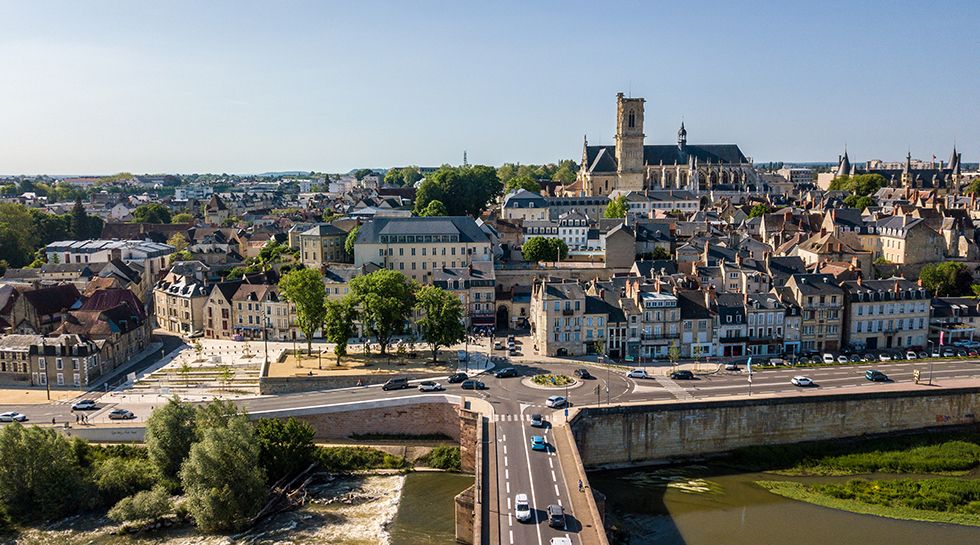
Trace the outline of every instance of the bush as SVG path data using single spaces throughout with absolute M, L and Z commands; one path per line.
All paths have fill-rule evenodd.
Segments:
M 170 514 L 173 510 L 173 504 L 170 494 L 164 486 L 156 486 L 150 490 L 142 491 L 121 500 L 108 512 L 108 517 L 117 522 L 129 522 L 147 520 L 151 521 Z
M 882 481 L 876 480 L 853 479 L 844 484 L 812 485 L 813 490 L 831 497 L 857 501 L 867 504 L 891 507 L 904 507 L 928 511 L 974 513 L 980 504 L 980 481 L 963 479 L 939 478 L 918 480 L 904 479 Z
M 317 453 L 317 459 L 322 469 L 329 471 L 349 471 L 373 469 L 405 469 L 411 466 L 404 458 L 386 453 L 377 449 L 366 447 L 319 447 Z
M 419 460 L 420 464 L 428 467 L 450 471 L 457 472 L 461 470 L 460 448 L 457 446 L 437 446 L 425 456 Z
M 260 459 L 270 481 L 278 481 L 280 478 L 302 472 L 315 461 L 315 446 L 313 442 L 315 431 L 308 423 L 291 418 L 285 421 L 277 419 L 260 419 L 256 425 L 256 435 L 258 439 L 261 454 Z
M 93 479 L 104 505 L 114 505 L 121 500 L 138 492 L 148 490 L 156 484 L 158 475 L 152 462 L 146 459 L 134 458 L 110 457 L 98 463 L 93 474 Z

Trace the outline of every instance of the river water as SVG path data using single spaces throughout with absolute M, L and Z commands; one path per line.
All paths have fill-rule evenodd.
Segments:
M 434 473 L 412 473 L 406 476 L 398 511 L 391 529 L 391 545 L 448 545 L 454 543 L 455 533 L 455 496 L 474 483 L 473 475 Z
M 650 544 L 663 545 L 762 545 L 773 544 L 820 545 L 980 545 L 980 528 L 945 524 L 905 521 L 849 513 L 795 501 L 770 493 L 753 483 L 759 480 L 796 480 L 804 482 L 826 482 L 841 479 L 834 477 L 787 477 L 763 473 L 740 473 L 702 466 L 689 466 L 596 472 L 589 476 L 591 486 L 607 496 L 608 525 L 616 525 L 628 535 L 630 545 Z

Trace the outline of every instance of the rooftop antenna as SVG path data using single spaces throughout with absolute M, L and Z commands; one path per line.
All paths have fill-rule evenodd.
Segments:
M 463 155 L 463 166 L 468 166 L 467 152 L 468 151 L 464 150 Z

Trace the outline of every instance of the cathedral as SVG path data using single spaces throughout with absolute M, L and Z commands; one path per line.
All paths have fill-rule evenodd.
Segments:
M 676 145 L 645 145 L 643 129 L 645 100 L 641 98 L 628 98 L 618 92 L 615 144 L 611 146 L 590 146 L 586 138 L 583 147 L 581 164 L 576 181 L 563 188 L 564 194 L 570 196 L 604 196 L 615 190 L 626 191 L 640 191 L 656 189 L 674 189 L 687 190 L 696 194 L 718 190 L 748 192 L 761 189 L 761 181 L 751 162 L 735 144 L 710 145 L 688 145 L 686 128 L 681 124 Z

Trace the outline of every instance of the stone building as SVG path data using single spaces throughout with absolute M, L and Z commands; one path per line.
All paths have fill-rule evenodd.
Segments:
M 926 347 L 929 331 L 931 294 L 914 282 L 904 279 L 870 280 L 865 281 L 860 277 L 855 281 L 847 281 L 840 284 L 846 293 L 847 305 L 844 328 L 846 345 L 853 349 L 868 350 L 917 348 L 922 349 Z
M 154 300 L 154 309 L 157 326 L 167 331 L 186 337 L 194 337 L 204 334 L 205 315 L 204 310 L 211 288 L 198 279 L 193 277 L 175 274 L 171 272 L 155 285 L 153 292 Z
M 553 356 L 580 356 L 586 353 L 582 330 L 586 308 L 585 293 L 581 285 L 574 281 L 545 281 L 533 283 L 530 306 L 533 344 L 538 353 Z
M 786 294 L 801 310 L 801 327 L 800 344 L 801 352 L 837 352 L 841 347 L 845 294 L 832 275 L 826 274 L 793 274 L 786 283 Z
M 350 257 L 346 252 L 345 245 L 348 233 L 332 224 L 320 224 L 299 234 L 299 244 L 301 261 L 306 267 L 320 270 L 329 263 L 348 262 Z

